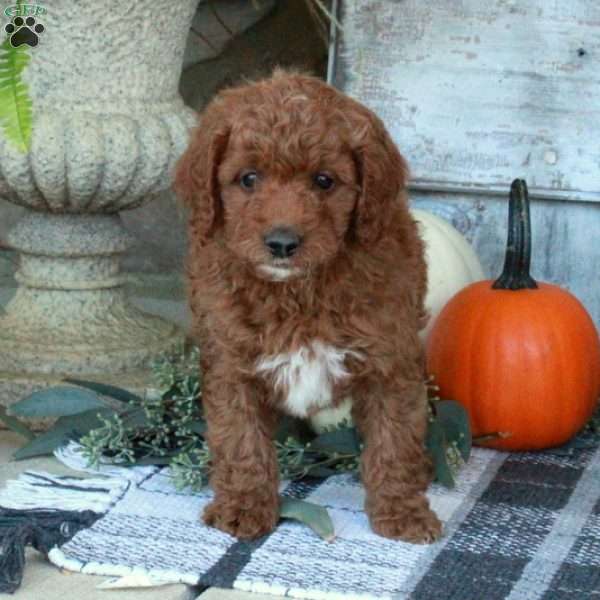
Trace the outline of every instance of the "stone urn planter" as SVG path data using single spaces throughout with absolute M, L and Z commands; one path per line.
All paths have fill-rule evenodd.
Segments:
M 198 0 L 128 0 L 78 0 L 48 0 L 34 18 L 44 26 L 37 45 L 18 47 L 30 56 L 22 74 L 33 107 L 30 144 L 20 148 L 0 129 L 0 196 L 29 210 L 8 235 L 8 243 L 19 251 L 18 290 L 0 318 L 0 380 L 19 379 L 18 391 L 24 391 L 24 380 L 38 387 L 43 380 L 71 376 L 127 382 L 129 376 L 144 369 L 156 356 L 181 341 L 183 333 L 166 320 L 141 312 L 127 301 L 119 262 L 133 241 L 121 224 L 119 213 L 148 202 L 171 185 L 172 169 L 187 143 L 189 129 L 195 123 L 195 113 L 184 105 L 177 91 L 186 39 Z M 4 391 L 3 402 L 11 396 Z

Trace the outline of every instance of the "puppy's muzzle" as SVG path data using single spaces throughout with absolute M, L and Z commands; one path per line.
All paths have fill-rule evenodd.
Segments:
M 297 250 L 302 242 L 302 238 L 294 229 L 286 227 L 277 227 L 266 234 L 263 239 L 266 246 L 271 254 L 275 258 L 290 258 Z

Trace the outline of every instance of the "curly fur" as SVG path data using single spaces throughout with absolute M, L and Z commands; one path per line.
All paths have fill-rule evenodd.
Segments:
M 365 442 L 361 472 L 367 495 L 366 508 L 373 530 L 384 536 L 415 542 L 431 542 L 440 535 L 440 523 L 423 495 L 431 478 L 431 467 L 424 450 L 427 415 L 422 352 L 418 331 L 423 321 L 426 274 L 423 245 L 407 207 L 405 188 L 408 168 L 379 119 L 368 109 L 315 78 L 277 70 L 272 78 L 221 92 L 206 109 L 176 170 L 176 189 L 189 208 L 189 299 L 194 319 L 194 332 L 202 348 L 203 396 L 212 460 L 211 482 L 216 496 L 203 515 L 207 523 L 244 539 L 270 532 L 278 520 L 278 467 L 272 439 L 280 413 L 313 414 L 324 406 L 336 407 L 351 397 L 353 417 Z M 262 237 L 276 225 L 291 228 L 302 236 L 302 245 L 289 259 L 272 258 Z M 331 190 L 320 189 L 313 180 L 316 172 L 327 172 L 335 182 Z M 246 190 L 239 181 L 247 168 L 259 173 L 255 187 Z

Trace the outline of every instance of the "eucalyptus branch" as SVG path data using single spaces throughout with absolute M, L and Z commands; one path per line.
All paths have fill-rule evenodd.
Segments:
M 121 464 L 154 464 L 167 465 L 176 487 L 198 489 L 206 485 L 210 472 L 210 453 L 204 437 L 206 428 L 202 410 L 201 396 L 202 380 L 199 370 L 199 351 L 195 348 L 186 350 L 182 348 L 175 355 L 165 356 L 152 366 L 154 387 L 148 388 L 143 396 L 128 395 L 128 406 L 117 414 L 101 418 L 101 426 L 92 430 L 80 439 L 89 462 L 95 464 L 109 460 Z M 298 420 L 288 419 L 274 442 L 281 478 L 298 479 L 309 475 L 323 477 L 343 472 L 358 472 L 362 445 L 355 429 L 350 424 L 331 429 L 319 435 L 299 425 Z M 439 481 L 447 485 L 453 485 L 453 475 L 468 456 L 470 437 L 466 415 L 459 406 L 438 397 L 439 389 L 428 379 L 429 413 L 428 449 L 434 460 Z

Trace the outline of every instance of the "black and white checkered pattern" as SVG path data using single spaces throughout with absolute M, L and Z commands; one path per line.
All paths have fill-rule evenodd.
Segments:
M 429 492 L 430 502 L 445 524 L 445 538 L 432 546 L 416 546 L 374 536 L 363 511 L 364 489 L 352 475 L 284 484 L 281 491 L 327 507 L 333 520 L 337 538 L 330 544 L 318 538 L 311 530 L 295 522 L 284 522 L 270 535 L 254 542 L 239 542 L 225 533 L 203 526 L 198 516 L 212 495 L 209 490 L 194 494 L 175 491 L 165 470 L 149 469 L 130 476 L 126 485 L 114 485 L 103 517 L 49 554 L 53 563 L 72 570 L 116 576 L 144 573 L 157 581 L 174 581 L 315 599 L 359 598 L 437 600 L 581 600 L 600 596 L 600 447 L 590 445 L 570 453 L 504 454 L 478 448 L 461 472 L 455 489 L 450 490 L 434 485 Z M 60 492 L 63 500 L 75 492 L 62 482 Z M 0 506 L 7 498 L 8 491 L 0 495 Z

